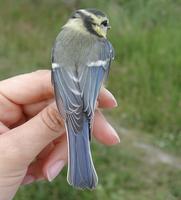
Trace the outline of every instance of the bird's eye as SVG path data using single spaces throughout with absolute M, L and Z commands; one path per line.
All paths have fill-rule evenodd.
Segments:
M 106 20 L 102 22 L 101 25 L 105 26 L 106 28 L 108 25 L 108 21 Z

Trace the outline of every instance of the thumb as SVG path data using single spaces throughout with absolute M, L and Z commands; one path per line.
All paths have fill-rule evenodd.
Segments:
M 47 107 L 37 115 L 27 122 L 22 125 L 11 130 L 5 134 L 1 135 L 2 139 L 0 141 L 0 151 L 2 154 L 2 151 L 7 158 L 10 161 L 12 158 L 13 164 L 16 160 L 16 164 L 20 164 L 27 165 L 31 163 L 34 159 L 40 152 L 45 147 L 52 141 L 58 137 L 65 133 L 64 122 L 59 113 L 56 107 L 55 102 Z

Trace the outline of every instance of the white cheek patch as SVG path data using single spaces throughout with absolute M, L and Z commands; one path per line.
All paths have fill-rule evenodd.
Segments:
M 52 63 L 52 67 L 53 69 L 58 68 L 61 66 L 57 63 Z
M 103 67 L 107 64 L 107 60 L 99 60 L 97 61 L 88 63 L 88 67 L 98 67 L 103 66 Z

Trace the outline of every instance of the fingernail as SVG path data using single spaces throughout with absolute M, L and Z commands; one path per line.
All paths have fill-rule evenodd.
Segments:
M 61 160 L 56 162 L 48 168 L 47 175 L 48 181 L 50 181 L 50 182 L 59 174 L 63 167 L 64 167 L 65 163 L 63 160 Z
M 111 101 L 112 100 L 113 105 L 111 106 L 116 107 L 118 106 L 116 105 L 118 105 L 116 100 L 112 93 L 107 90 L 108 99 L 109 97 Z
M 113 127 L 109 124 L 108 124 L 110 131 L 111 135 L 115 136 L 114 137 L 114 139 L 113 143 L 116 144 L 120 143 L 120 137 L 119 136 Z
M 35 179 L 32 175 L 28 175 L 26 176 L 25 176 L 21 184 L 24 185 L 30 184 L 31 183 L 35 181 Z

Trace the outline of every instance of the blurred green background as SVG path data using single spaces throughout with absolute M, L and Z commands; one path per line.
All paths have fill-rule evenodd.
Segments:
M 99 177 L 99 185 L 95 191 L 78 191 L 71 188 L 66 181 L 66 168 L 53 183 L 42 182 L 21 188 L 14 200 L 57 200 L 61 199 L 72 200 L 78 200 L 82 199 L 91 200 L 177 200 L 181 199 L 181 160 L 180 156 L 181 150 L 181 0 L 116 0 L 112 1 L 94 0 L 89 1 L 73 0 L 15 0 L 0 0 L 0 80 L 14 75 L 40 69 L 49 69 L 51 65 L 50 61 L 51 47 L 56 36 L 72 11 L 77 8 L 95 7 L 105 11 L 110 18 L 112 28 L 109 34 L 109 38 L 115 48 L 116 58 L 112 66 L 108 86 L 117 99 L 119 104 L 116 109 L 104 112 L 121 136 L 121 144 L 114 147 L 106 147 L 93 141 L 93 154 Z

